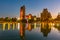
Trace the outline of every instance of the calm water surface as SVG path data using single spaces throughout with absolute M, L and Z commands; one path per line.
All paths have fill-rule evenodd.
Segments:
M 0 23 L 0 40 L 60 40 L 60 23 Z

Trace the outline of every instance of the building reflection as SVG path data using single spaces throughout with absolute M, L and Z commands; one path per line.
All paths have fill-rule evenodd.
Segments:
M 2 29 L 3 31 L 6 30 L 12 30 L 10 29 L 14 30 L 19 29 L 20 36 L 21 40 L 25 40 L 25 30 L 33 31 L 32 30 L 32 29 L 36 29 L 37 27 L 40 28 L 42 28 L 38 30 L 42 30 L 41 31 L 44 37 L 47 37 L 51 30 L 51 27 L 54 27 L 59 31 L 60 31 L 60 23 L 39 23 L 41 24 L 37 23 L 27 23 L 27 29 L 26 27 L 26 23 L 1 23 L 3 24 L 0 23 L 1 26 L 2 24 L 2 28 L 0 26 L 0 31 Z M 53 25 L 54 25 L 55 26 L 53 26 Z
M 23 23 L 20 23 L 20 36 L 21 40 L 25 40 L 25 25 L 27 24 Z
M 40 24 L 37 24 L 36 22 L 34 23 L 27 23 L 27 27 L 26 30 L 32 31 L 32 29 L 37 29 L 35 28 L 40 27 Z
M 42 24 L 41 25 L 41 32 L 42 32 L 44 37 L 47 37 L 48 35 L 49 32 L 50 34 L 51 28 L 48 24 L 49 23 L 44 23 Z
M 27 30 L 31 31 L 32 30 L 31 23 L 28 23 L 28 25 Z
M 33 23 L 27 23 L 28 25 L 27 30 L 32 31 L 33 28 L 34 30 L 34 25 L 31 24 Z

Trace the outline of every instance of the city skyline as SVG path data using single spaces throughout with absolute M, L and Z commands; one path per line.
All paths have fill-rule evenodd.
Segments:
M 4 1 L 0 0 L 0 17 L 7 17 L 5 16 L 12 17 L 21 17 L 19 15 L 20 11 L 20 7 L 24 5 L 26 6 L 26 15 L 30 14 L 31 13 L 33 15 L 39 16 L 38 15 L 40 16 L 40 13 L 44 10 L 42 9 L 47 8 L 48 10 L 51 14 L 54 19 L 58 14 L 59 11 L 60 13 L 60 9 L 59 2 L 60 4 L 59 0 L 31 0 L 33 1 L 29 0 L 30 1 L 24 0 L 25 1 L 21 0 L 2 0 Z

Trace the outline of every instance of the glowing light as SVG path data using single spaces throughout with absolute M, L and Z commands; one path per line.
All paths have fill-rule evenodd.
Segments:
M 59 24 L 56 25 L 59 26 Z
M 36 20 L 36 18 L 33 19 Z
M 17 20 L 20 20 L 20 18 L 17 18 Z
M 20 28 L 20 23 L 18 23 L 18 31 Z
M 55 25 L 53 22 L 53 27 Z
M 31 16 L 29 16 L 29 19 L 31 19 Z
M 3 25 L 3 32 L 5 29 L 5 22 Z
M 8 31 L 10 28 L 10 24 L 8 22 Z
M 36 30 L 36 23 L 34 23 L 34 27 Z
M 15 24 L 13 24 L 13 31 L 15 28 Z
M 31 24 L 28 24 L 28 30 L 31 30 Z

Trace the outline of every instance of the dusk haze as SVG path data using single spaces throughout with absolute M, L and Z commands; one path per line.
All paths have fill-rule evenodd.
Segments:
M 30 1 L 26 0 L 0 0 L 0 17 L 3 17 L 1 16 L 6 17 L 6 16 L 13 17 L 19 17 L 19 11 L 21 6 L 25 5 L 26 7 L 26 14 L 29 14 L 30 13 L 37 16 L 42 12 L 43 8 L 48 8 L 48 9 L 51 13 L 53 18 L 55 18 L 58 14 L 60 11 L 60 0 L 28 0 Z M 4 15 L 5 14 L 7 15 Z
M 60 40 L 60 0 L 0 0 L 0 40 Z

